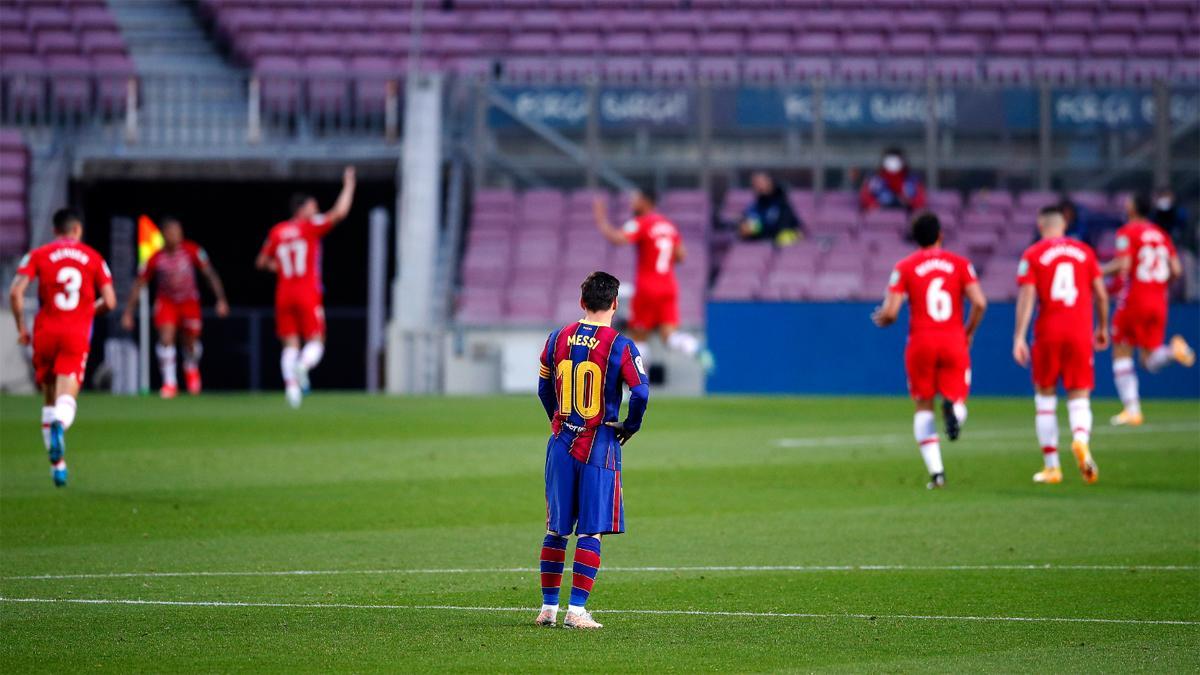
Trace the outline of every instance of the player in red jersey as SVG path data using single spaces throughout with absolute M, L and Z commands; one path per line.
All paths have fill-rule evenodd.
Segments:
M 678 282 L 675 275 L 675 265 L 686 258 L 686 249 L 676 225 L 657 211 L 655 193 L 646 187 L 634 191 L 631 207 L 633 217 L 620 229 L 610 223 L 606 201 L 598 197 L 593 204 L 597 228 L 607 241 L 616 245 L 634 245 L 637 249 L 637 266 L 635 290 L 628 329 L 644 358 L 648 359 L 646 341 L 655 331 L 667 347 L 699 359 L 708 370 L 712 368 L 712 356 L 696 337 L 679 330 Z
M 282 344 L 281 367 L 287 400 L 294 409 L 299 407 L 303 393 L 309 389 L 309 373 L 320 361 L 324 352 L 325 325 L 321 276 L 321 240 L 333 227 L 347 216 L 352 204 L 356 181 L 354 167 L 345 167 L 341 192 L 332 208 L 324 214 L 319 213 L 316 198 L 298 193 L 291 199 L 292 217 L 272 227 L 255 263 L 258 268 L 274 272 L 277 276 L 276 301 L 276 331 Z
M 85 373 L 94 315 L 112 310 L 117 304 L 109 268 L 99 253 L 81 242 L 83 231 L 81 218 L 70 209 L 61 209 L 52 216 L 55 240 L 30 252 L 22 259 L 10 288 L 10 304 L 15 320 L 20 343 L 33 346 L 33 359 L 37 383 L 43 392 L 42 425 L 44 445 L 48 453 L 55 485 L 65 486 L 67 478 L 65 455 L 65 432 L 73 424 L 77 408 L 76 401 Z M 38 280 L 39 309 L 35 319 L 32 337 L 25 324 L 24 294 L 29 282 Z
M 1117 231 L 1117 256 L 1103 267 L 1106 274 L 1117 274 L 1122 282 L 1113 319 L 1113 374 L 1116 387 L 1124 409 L 1110 420 L 1113 425 L 1141 425 L 1144 419 L 1140 406 L 1137 375 L 1133 359 L 1134 349 L 1140 349 L 1141 362 L 1148 372 L 1155 373 L 1174 361 L 1188 368 L 1195 363 L 1195 354 L 1182 335 L 1174 335 L 1169 345 L 1164 343 L 1168 305 L 1168 290 L 1170 282 L 1182 275 L 1182 266 L 1170 236 L 1148 218 L 1151 207 L 1149 196 L 1139 195 L 1129 199 L 1126 205 L 1129 221 Z
M 201 391 L 199 363 L 202 354 L 200 294 L 196 282 L 196 271 L 202 273 L 216 298 L 216 312 L 219 317 L 228 316 L 229 308 L 221 281 L 203 248 L 194 242 L 185 239 L 181 223 L 176 218 L 168 217 L 163 220 L 162 233 L 164 246 L 149 258 L 134 284 L 120 323 L 127 330 L 134 329 L 134 314 L 142 288 L 155 279 L 157 288 L 154 310 L 154 324 L 159 334 L 159 343 L 156 347 L 163 382 L 159 395 L 165 399 L 174 398 L 178 391 L 176 369 L 177 335 L 183 349 L 185 382 L 189 393 L 195 395 Z
M 942 249 L 941 223 L 934 214 L 922 214 L 912 222 L 912 236 L 920 248 L 899 262 L 893 270 L 884 302 L 871 316 L 878 327 L 886 327 L 895 323 L 906 295 L 911 305 L 909 335 L 906 347 L 905 363 L 910 393 L 915 403 L 914 436 L 930 476 L 929 489 L 944 487 L 945 477 L 934 413 L 934 398 L 938 394 L 942 395 L 944 421 L 948 438 L 956 441 L 967 416 L 966 399 L 969 392 L 971 377 L 969 348 L 986 310 L 987 303 L 972 264 L 965 258 Z M 964 296 L 970 300 L 971 309 L 964 327 L 962 306 Z
M 1060 484 L 1062 477 L 1057 450 L 1058 436 L 1056 386 L 1061 379 L 1068 398 L 1067 408 L 1073 436 L 1072 449 L 1085 480 L 1089 484 L 1098 480 L 1098 469 L 1089 448 L 1093 418 L 1089 398 L 1094 385 L 1094 350 L 1104 350 L 1109 344 L 1108 319 L 1108 297 L 1094 252 L 1087 244 L 1065 237 L 1066 223 L 1060 208 L 1054 206 L 1041 209 L 1037 222 L 1042 239 L 1023 252 L 1017 275 L 1019 288 L 1012 356 L 1020 366 L 1030 365 L 1031 353 L 1026 337 L 1036 302 L 1040 307 L 1034 329 L 1032 364 L 1036 411 L 1035 426 L 1044 459 L 1044 470 L 1034 475 L 1034 482 Z M 1093 303 L 1099 314 L 1099 323 L 1094 322 Z

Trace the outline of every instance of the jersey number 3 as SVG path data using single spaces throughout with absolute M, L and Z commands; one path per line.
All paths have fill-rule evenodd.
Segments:
M 56 277 L 56 282 L 62 286 L 62 290 L 54 295 L 54 304 L 60 311 L 71 311 L 78 307 L 80 300 L 80 291 L 82 287 L 82 272 L 76 267 L 62 267 Z
M 565 416 L 570 416 L 573 408 L 584 420 L 593 418 L 600 413 L 602 378 L 599 366 L 591 361 L 584 361 L 576 364 L 569 360 L 564 360 L 559 362 L 556 368 L 556 375 L 560 384 L 559 399 L 559 412 Z

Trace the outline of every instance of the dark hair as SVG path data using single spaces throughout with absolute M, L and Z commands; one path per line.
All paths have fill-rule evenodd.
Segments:
M 1038 217 L 1057 215 L 1062 216 L 1064 215 L 1064 205 L 1050 205 L 1042 207 L 1038 212 Z M 1070 205 L 1069 201 L 1064 204 Z
M 61 208 L 54 213 L 52 219 L 53 229 L 56 234 L 66 234 L 71 227 L 72 223 L 81 223 L 82 219 L 78 212 L 70 208 Z
M 163 215 L 160 220 L 163 227 L 174 224 L 182 228 L 182 224 L 179 218 L 172 215 Z
M 605 311 L 611 308 L 618 295 L 620 283 L 618 279 L 612 275 L 602 271 L 596 271 L 588 275 L 581 285 L 581 295 L 582 303 L 587 310 L 595 312 Z
M 895 155 L 901 158 L 905 158 L 905 154 L 902 148 L 895 146 L 886 148 L 881 155 L 887 156 L 888 155 Z
M 1152 202 L 1148 193 L 1140 192 L 1130 197 L 1130 200 L 1135 214 L 1144 218 L 1149 216 L 1152 212 Z
M 652 204 L 657 205 L 658 195 L 654 188 L 647 186 L 638 186 L 637 191 L 641 196 Z
M 291 197 L 289 203 L 293 214 L 307 203 L 310 199 L 314 198 L 310 195 L 305 193 L 294 193 Z
M 912 223 L 912 235 L 917 244 L 922 247 L 928 247 L 934 245 L 938 240 L 941 234 L 941 226 L 940 221 L 936 215 L 931 213 L 923 213 L 914 219 Z

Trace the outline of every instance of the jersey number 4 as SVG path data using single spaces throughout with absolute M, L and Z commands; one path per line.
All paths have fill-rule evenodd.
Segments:
M 1055 268 L 1050 288 L 1050 299 L 1062 302 L 1067 307 L 1075 306 L 1079 293 L 1076 283 L 1074 265 L 1068 262 L 1061 262 Z
M 298 239 L 279 244 L 276 250 L 276 256 L 279 262 L 282 276 L 288 278 L 303 276 L 306 272 L 308 242 L 303 239 Z
M 559 412 L 565 416 L 570 416 L 573 408 L 585 420 L 595 418 L 601 411 L 601 399 L 602 375 L 598 365 L 590 361 L 584 361 L 576 364 L 569 360 L 564 360 L 559 362 L 556 368 L 556 375 L 559 382 Z

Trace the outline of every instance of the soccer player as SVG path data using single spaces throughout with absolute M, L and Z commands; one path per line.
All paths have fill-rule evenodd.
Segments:
M 281 367 L 287 401 L 294 409 L 300 406 L 303 394 L 309 390 L 309 373 L 320 361 L 324 352 L 325 325 L 321 276 L 321 240 L 333 227 L 347 216 L 352 204 L 356 181 L 354 167 L 345 167 L 342 188 L 332 208 L 324 214 L 319 213 L 316 198 L 303 194 L 294 195 L 291 201 L 292 217 L 273 226 L 257 258 L 256 266 L 277 274 L 276 303 L 276 331 L 282 344 Z
M 202 391 L 199 364 L 202 353 L 200 296 L 196 282 L 197 270 L 202 274 L 216 297 L 216 314 L 222 318 L 228 315 L 229 308 L 222 284 L 204 249 L 192 241 L 185 239 L 180 220 L 168 216 L 162 223 L 163 247 L 149 258 L 134 284 L 121 321 L 126 331 L 134 328 L 134 315 L 141 289 L 155 279 L 157 288 L 154 309 L 154 322 L 160 340 L 156 348 L 163 382 L 159 395 L 165 399 L 174 398 L 178 392 L 176 367 L 177 337 L 182 346 L 185 381 L 188 393 L 195 395 Z
M 645 187 L 633 192 L 632 207 L 633 217 L 621 228 L 614 227 L 608 217 L 607 207 L 603 199 L 597 198 L 594 203 L 594 215 L 597 228 L 605 239 L 615 245 L 636 245 L 638 258 L 635 289 L 629 326 L 630 334 L 644 353 L 646 341 L 655 331 L 669 348 L 700 360 L 707 371 L 713 366 L 711 352 L 703 348 L 695 336 L 679 331 L 678 285 L 674 267 L 686 258 L 686 249 L 676 225 L 656 211 L 656 193 Z
M 1171 281 L 1181 275 L 1182 267 L 1170 236 L 1150 220 L 1151 204 L 1148 195 L 1139 195 L 1128 199 L 1126 206 L 1129 221 L 1117 231 L 1117 256 L 1103 267 L 1106 274 L 1117 274 L 1123 282 L 1113 320 L 1113 374 L 1116 388 L 1123 405 L 1123 411 L 1110 419 L 1112 424 L 1138 426 L 1144 421 L 1140 405 L 1137 374 L 1133 359 L 1134 350 L 1139 348 L 1142 365 L 1152 374 L 1175 361 L 1187 368 L 1195 363 L 1195 354 L 1182 336 L 1174 335 L 1169 344 L 1164 343 L 1168 304 L 1168 288 Z
M 913 422 L 914 436 L 930 476 L 929 490 L 945 486 L 945 477 L 934 413 L 934 398 L 940 392 L 947 437 L 956 441 L 967 418 L 966 402 L 971 378 L 969 347 L 988 306 L 973 266 L 967 259 L 942 249 L 941 223 L 934 214 L 922 214 L 912 222 L 912 236 L 920 248 L 899 262 L 893 270 L 883 305 L 871 317 L 879 327 L 888 327 L 896 321 L 904 298 L 908 297 L 911 307 L 910 329 L 906 348 L 905 363 L 909 387 L 916 409 Z M 963 296 L 971 301 L 971 309 L 964 327 L 962 313 Z
M 569 628 L 596 629 L 603 627 L 584 609 L 600 565 L 601 536 L 624 532 L 624 508 L 621 481 L 622 447 L 640 428 L 648 402 L 649 386 L 642 359 L 634 343 L 609 326 L 617 307 L 619 281 L 611 275 L 597 270 L 582 282 L 580 304 L 585 317 L 550 334 L 540 358 L 539 397 L 552 424 L 545 465 L 547 524 L 540 559 L 543 604 L 536 625 L 555 626 L 568 537 L 573 532 L 577 535 L 570 599 L 564 625 Z M 631 390 L 625 421 L 618 421 L 624 385 Z
M 42 412 L 42 432 L 44 445 L 48 453 L 54 485 L 61 487 L 66 485 L 67 479 L 65 432 L 71 427 L 76 415 L 78 394 L 84 378 L 94 315 L 115 309 L 116 299 L 110 270 L 99 253 L 82 242 L 83 227 L 81 217 L 69 209 L 60 209 L 53 216 L 55 240 L 28 253 L 20 262 L 10 289 L 10 304 L 15 320 L 20 343 L 26 345 L 32 344 L 36 381 L 44 396 Z M 36 279 L 38 283 L 39 307 L 32 336 L 26 326 L 24 312 L 24 293 L 29 283 Z
M 1060 379 L 1067 394 L 1067 409 L 1073 436 L 1072 449 L 1085 481 L 1090 484 L 1098 480 L 1098 468 L 1089 449 L 1093 418 L 1089 398 L 1094 385 L 1094 350 L 1104 350 L 1109 344 L 1108 319 L 1108 297 L 1094 252 L 1087 244 L 1065 237 L 1066 221 L 1057 205 L 1041 209 L 1036 222 L 1042 239 L 1023 252 L 1017 275 L 1019 290 L 1013 346 L 1013 359 L 1023 367 L 1030 365 L 1031 355 L 1026 337 L 1036 303 L 1041 306 L 1034 328 L 1032 367 L 1036 409 L 1035 428 L 1043 452 L 1044 469 L 1033 476 L 1035 483 L 1061 484 L 1062 476 L 1057 449 L 1059 435 L 1057 415 L 1056 387 Z M 1093 303 L 1099 314 L 1099 323 L 1094 322 Z

